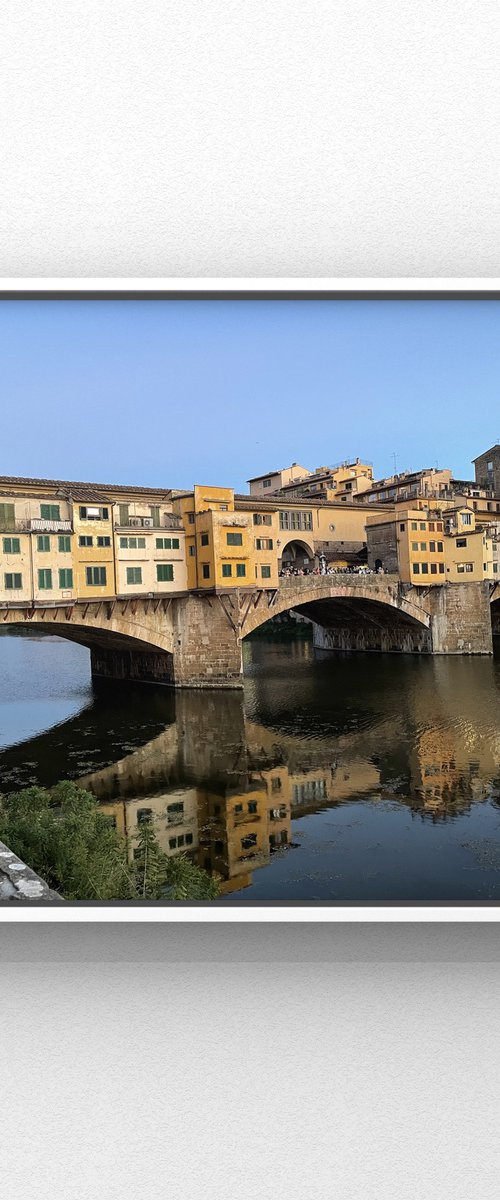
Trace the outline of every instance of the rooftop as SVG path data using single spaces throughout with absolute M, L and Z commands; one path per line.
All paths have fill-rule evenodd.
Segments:
M 495 445 L 481 453 L 481 454 L 472 460 L 473 463 L 475 463 L 488 455 L 500 450 L 500 444 L 496 443 Z
M 171 498 L 171 489 L 163 488 L 116 484 L 103 484 L 86 481 L 74 481 L 40 478 L 0 476 L 0 490 L 9 487 L 42 487 L 63 490 L 73 495 L 77 491 L 79 495 L 89 492 L 103 500 L 103 492 L 119 493 L 125 495 L 152 495 L 165 498 Z

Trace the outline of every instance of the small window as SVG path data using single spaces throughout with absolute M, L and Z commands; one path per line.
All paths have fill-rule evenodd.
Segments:
M 271 478 L 266 478 L 268 479 L 264 479 L 262 484 L 263 488 L 267 488 L 266 489 L 271 487 L 272 482 Z
M 202 533 L 201 536 L 201 545 L 206 547 L 209 543 L 209 537 L 208 533 Z
M 127 567 L 126 572 L 126 579 L 127 585 L 136 584 L 142 584 L 142 568 L 138 567 Z
M 51 504 L 40 504 L 40 513 L 41 519 L 53 521 L 60 521 L 60 506 Z
M 271 576 L 271 569 L 270 565 L 262 565 L 261 570 L 261 577 L 264 579 L 269 579 Z
M 419 547 L 419 543 L 414 541 L 411 544 L 412 551 L 418 551 Z
M 405 525 L 404 523 L 400 523 L 400 527 L 399 527 L 401 532 L 404 532 L 405 530 Z
M 438 541 L 437 544 L 437 552 L 439 553 L 443 553 L 443 543 L 442 541 Z
M 412 566 L 412 570 L 414 574 L 419 574 L 420 572 L 420 564 L 418 563 L 413 563 Z
M 205 563 L 203 564 L 202 565 L 202 577 L 205 579 L 209 579 L 210 575 L 210 565 Z
M 436 525 L 436 531 L 441 532 L 443 531 L 443 522 L 437 522 Z
M 39 552 L 50 552 L 50 537 L 46 535 L 40 535 L 37 539 L 37 548 Z
M 427 543 L 425 542 L 421 542 L 420 545 L 420 551 L 422 552 L 426 552 L 427 548 Z
M 106 567 L 102 566 L 92 566 L 86 568 L 86 582 L 87 586 L 106 586 Z
M 15 537 L 3 537 L 3 552 L 7 555 L 16 554 L 20 554 L 20 539 Z
M 67 553 L 71 551 L 71 537 L 68 535 L 59 535 L 58 540 L 58 546 L 59 552 L 63 553 Z
M 73 589 L 73 573 L 72 569 L 65 569 L 59 569 L 59 585 L 60 589 Z
M 40 590 L 48 590 L 52 589 L 52 569 L 38 569 L 38 586 Z
M 425 531 L 426 529 L 426 522 L 420 522 L 420 526 L 419 526 L 421 531 Z
M 250 801 L 248 804 L 248 810 L 249 814 L 256 814 L 258 810 L 258 806 L 256 801 Z
M 464 538 L 457 538 L 456 540 L 456 544 L 457 548 L 465 548 L 467 545 L 467 538 L 463 537 Z
M 177 845 L 177 841 L 175 837 L 169 839 L 169 848 L 171 849 L 175 849 Z
M 234 806 L 234 813 L 237 814 L 241 814 L 243 811 L 243 806 L 240 802 Z
M 445 568 L 443 563 L 439 563 L 439 573 L 443 573 L 445 572 Z
M 272 792 L 273 791 L 281 790 L 282 786 L 282 782 L 279 776 L 277 776 L 272 778 L 271 783 Z
M 246 565 L 242 563 L 238 563 L 236 566 L 236 573 L 237 577 L 245 577 L 246 575 Z
M 429 572 L 429 568 L 428 564 L 424 562 L 424 563 L 421 564 L 421 568 L 422 574 L 428 574 Z
M 137 824 L 142 824 L 150 822 L 152 817 L 152 808 L 142 808 L 137 810 Z
M 429 531 L 435 531 L 435 522 L 429 522 Z
M 430 570 L 431 574 L 437 574 L 437 564 L 435 563 L 431 563 L 430 566 Z
M 195 556 L 195 546 L 190 544 L 188 552 L 190 558 Z
M 411 527 L 412 531 L 416 531 L 418 526 L 417 527 L 417 522 L 413 521 L 411 523 Z
M 430 541 L 429 544 L 429 550 L 432 554 L 436 552 L 436 545 L 435 541 Z
M 257 845 L 257 834 L 251 833 L 253 834 L 248 834 L 243 838 L 241 839 L 241 843 L 242 849 L 249 850 Z
M 188 832 L 185 836 L 185 841 L 186 845 L 191 845 L 193 842 L 193 834 L 189 833 Z
M 158 537 L 155 539 L 156 549 L 172 549 L 172 539 L 165 537 Z
M 109 536 L 97 536 L 97 546 L 103 548 L 111 546 L 111 540 Z M 141 540 L 145 539 L 138 539 Z
M 92 536 L 79 536 L 79 547 L 91 547 L 93 544 L 93 540 Z
M 174 578 L 174 569 L 172 564 L 157 564 L 156 574 L 157 574 L 157 582 L 172 582 Z
M 227 578 L 232 577 L 232 568 L 231 564 L 222 564 L 222 577 Z
M 231 532 L 227 532 L 226 539 L 227 545 L 237 546 L 241 546 L 243 542 L 243 538 L 241 533 Z
M 18 573 L 7 573 L 4 575 L 5 589 L 8 590 L 20 590 L 22 587 L 22 574 Z
M 146 547 L 146 539 L 143 537 L 138 537 L 137 542 L 137 544 L 138 548 L 143 549 Z
M 195 515 L 194 512 L 192 513 L 188 513 L 188 523 L 193 524 L 194 524 L 195 519 Z

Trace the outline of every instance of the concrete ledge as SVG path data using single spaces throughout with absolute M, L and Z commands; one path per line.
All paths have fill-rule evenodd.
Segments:
M 57 902 L 64 903 L 63 898 L 50 889 L 45 881 L 39 878 L 34 871 L 21 861 L 4 843 L 0 842 L 0 904 L 7 902 Z

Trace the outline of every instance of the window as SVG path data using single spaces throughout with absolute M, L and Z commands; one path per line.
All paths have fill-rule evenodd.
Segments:
M 273 540 L 268 538 L 256 538 L 256 550 L 273 550 Z
M 111 546 L 111 540 L 109 536 L 97 536 L 97 546 L 103 548 Z M 145 545 L 145 539 L 139 539 L 139 542 L 143 541 Z
M 491 461 L 487 463 L 487 468 L 488 472 L 492 472 L 493 470 L 493 461 Z
M 0 503 L 0 529 L 9 529 L 13 527 L 15 528 L 15 507 L 13 503 Z
M 155 539 L 156 549 L 179 549 L 179 538 L 162 537 L 158 537 Z M 192 547 L 192 548 L 194 552 L 194 547 Z
M 270 526 L 272 523 L 272 518 L 271 514 L 262 514 L 254 513 L 253 518 L 253 523 L 256 525 L 266 525 Z
M 106 567 L 102 566 L 91 566 L 86 568 L 86 582 L 87 586 L 106 586 Z
M 4 576 L 5 590 L 20 590 L 22 587 L 22 575 L 19 573 L 6 573 Z
M 469 526 L 472 524 L 472 514 L 470 513 L 464 512 L 461 514 L 462 522 L 464 525 Z
M 119 525 L 124 526 L 128 525 L 129 521 L 129 504 L 119 504 Z
M 201 536 L 201 545 L 206 547 L 209 543 L 209 538 L 208 533 L 202 533 Z
M 137 824 L 150 823 L 152 816 L 152 809 L 148 808 L 142 808 L 137 810 Z
M 412 551 L 418 551 L 419 545 L 419 543 L 417 542 L 412 542 L 411 545 Z
M 231 577 L 232 573 L 232 568 L 231 564 L 222 564 L 222 577 L 226 578 Z
M 430 541 L 429 544 L 429 550 L 432 554 L 436 552 L 436 545 L 435 541 Z
M 430 570 L 431 574 L 436 574 L 437 572 L 437 564 L 435 563 L 431 563 L 430 566 Z
M 438 541 L 437 544 L 437 552 L 439 553 L 443 553 L 443 543 L 442 541 Z
M 185 841 L 186 845 L 191 845 L 193 842 L 193 834 L 188 832 L 185 836 Z
M 210 565 L 205 563 L 203 564 L 202 565 L 202 577 L 207 580 L 210 576 Z M 224 570 L 223 573 L 224 575 Z
M 139 567 L 127 567 L 126 572 L 126 579 L 127 585 L 132 584 L 142 584 L 142 569 Z
M 178 803 L 173 803 L 167 806 L 167 820 L 169 824 L 178 824 L 182 822 L 184 814 L 184 806 L 183 802 L 176 802 Z
M 193 525 L 195 520 L 195 516 L 194 512 L 191 512 L 187 514 L 188 518 L 188 522 Z
M 4 554 L 20 554 L 20 539 L 16 537 L 3 537 L 3 550 Z
M 444 565 L 443 563 L 439 563 L 439 573 L 444 573 L 445 569 Z
M 154 528 L 160 526 L 160 506 L 150 506 L 150 512 Z
M 435 529 L 435 522 L 429 522 L 429 531 L 434 531 Z
M 242 849 L 249 850 L 257 845 L 257 834 L 251 833 L 253 834 L 248 834 L 243 838 L 241 839 L 241 843 Z
M 59 587 L 62 589 L 73 589 L 73 573 L 72 569 L 65 569 L 59 569 Z
M 53 521 L 60 521 L 60 506 L 55 504 L 40 504 L 40 513 L 41 519 Z
M 65 553 L 71 551 L 71 539 L 69 535 L 59 535 L 58 540 L 58 546 L 59 552 L 63 552 Z
M 91 547 L 93 544 L 93 540 L 92 536 L 79 536 L 79 547 Z
M 195 547 L 194 545 L 190 545 L 189 547 L 188 554 L 190 557 L 194 557 L 195 555 Z
M 120 548 L 137 549 L 137 548 L 144 549 L 146 546 L 146 541 L 145 537 L 129 536 L 131 537 L 120 537 Z M 97 538 L 97 545 L 104 539 Z M 109 538 L 108 543 L 109 545 Z
M 426 529 L 426 522 L 420 522 L 420 527 L 419 525 L 421 532 L 422 530 L 425 531 Z
M 263 488 L 270 488 L 272 483 L 272 482 L 271 478 L 264 479 L 262 484 Z
M 172 564 L 168 564 L 157 564 L 156 574 L 158 582 L 171 582 L 174 578 L 174 569 Z
M 459 548 L 465 548 L 467 545 L 467 538 L 463 537 L 461 538 L 457 538 L 456 541 L 456 547 Z
M 420 572 L 420 564 L 418 563 L 413 563 L 412 566 L 412 570 L 414 574 L 419 574 Z
M 226 504 L 220 504 L 219 508 L 221 512 L 222 511 L 228 511 L 228 505 Z
M 279 517 L 280 529 L 287 530 L 293 529 L 294 530 L 299 529 L 308 530 L 312 530 L 312 512 L 304 512 L 295 511 L 291 512 L 280 512 Z
M 400 531 L 403 532 L 405 531 L 405 525 L 404 523 L 400 523 Z
M 258 809 L 257 803 L 256 801 L 252 801 L 248 803 L 248 810 L 249 814 L 256 814 Z
M 261 568 L 261 577 L 264 579 L 269 579 L 271 576 L 271 569 L 270 565 L 262 565 Z
M 473 563 L 458 563 L 457 566 L 457 573 L 473 573 Z
M 241 814 L 243 811 L 243 806 L 240 802 L 234 806 L 234 813 L 237 814 Z
M 416 531 L 417 529 L 417 523 L 414 521 L 411 522 L 411 527 L 412 531 Z
M 428 564 L 424 562 L 424 563 L 421 564 L 421 568 L 422 574 L 428 574 L 429 572 L 429 568 Z
M 41 535 L 37 537 L 37 548 L 39 552 L 50 552 L 50 537 L 46 535 Z
M 421 542 L 420 545 L 420 551 L 421 551 L 425 552 L 427 549 L 427 543 L 425 542 Z
M 245 577 L 246 575 L 246 565 L 242 563 L 238 563 L 236 566 L 236 573 L 237 577 Z
M 50 590 L 52 587 L 52 569 L 38 569 L 38 586 L 40 590 Z
M 228 532 L 226 535 L 226 539 L 227 545 L 241 546 L 243 542 L 242 533 L 234 533 Z
M 109 516 L 109 510 L 107 507 L 79 506 L 79 515 L 81 520 L 108 520 Z

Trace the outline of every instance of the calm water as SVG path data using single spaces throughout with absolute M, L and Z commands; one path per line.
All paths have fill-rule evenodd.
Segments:
M 82 779 L 133 843 L 140 810 L 151 810 L 161 843 L 168 854 L 188 851 L 203 868 L 216 872 L 222 882 L 220 904 L 275 901 L 370 902 L 500 901 L 500 662 L 495 660 L 335 654 L 316 656 L 309 642 L 254 641 L 245 645 L 246 673 L 244 693 L 173 692 L 158 688 L 91 683 L 87 651 L 55 638 L 30 638 L 0 637 L 0 791 L 34 783 L 51 784 L 62 778 Z

